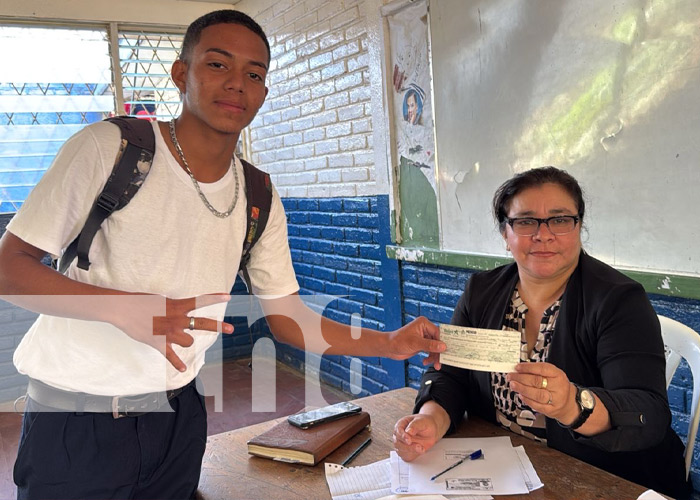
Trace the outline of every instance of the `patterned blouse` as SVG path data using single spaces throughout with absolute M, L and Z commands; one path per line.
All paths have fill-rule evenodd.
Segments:
M 537 441 L 546 442 L 545 416 L 537 413 L 521 401 L 519 395 L 510 391 L 506 380 L 506 373 L 491 372 L 491 383 L 497 419 L 502 426 L 516 433 Z M 560 307 L 561 298 L 554 302 L 549 308 L 544 311 L 539 327 L 538 337 L 531 353 L 528 353 L 525 324 L 527 308 L 520 296 L 519 291 L 516 287 L 512 296 L 510 306 L 506 312 L 502 330 L 521 331 L 521 339 L 520 362 L 544 362 L 548 360 L 549 349 Z

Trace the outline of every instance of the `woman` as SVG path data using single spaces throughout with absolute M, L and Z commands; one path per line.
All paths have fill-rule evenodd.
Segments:
M 489 373 L 444 366 L 438 371 L 431 367 L 423 376 L 413 415 L 400 419 L 394 428 L 394 444 L 403 460 L 412 461 L 460 423 L 465 411 L 489 420 L 612 473 L 680 499 L 690 495 L 690 486 L 685 477 L 682 442 L 670 427 L 671 419 L 665 384 L 665 358 L 659 323 L 642 286 L 582 251 L 580 235 L 585 209 L 581 188 L 571 175 L 552 166 L 520 173 L 499 187 L 493 199 L 493 211 L 508 250 L 512 253 L 515 263 L 471 276 L 452 316 L 453 325 L 521 331 L 521 361 L 513 373 Z

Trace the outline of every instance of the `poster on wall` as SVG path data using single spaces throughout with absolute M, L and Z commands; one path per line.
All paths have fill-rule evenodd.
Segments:
M 427 0 L 410 4 L 387 16 L 390 37 L 390 65 L 387 76 L 390 82 L 389 91 L 393 106 L 392 124 L 394 133 L 400 204 L 398 219 L 397 241 L 402 244 L 435 247 L 439 244 L 439 233 L 435 163 L 435 147 L 430 64 L 429 55 L 429 25 Z
M 430 184 L 435 190 L 433 119 L 431 97 L 431 83 L 428 52 L 428 27 L 427 2 L 420 2 L 415 5 L 411 5 L 388 17 L 391 43 L 391 70 L 395 130 L 396 134 L 398 155 L 409 162 L 423 173 Z

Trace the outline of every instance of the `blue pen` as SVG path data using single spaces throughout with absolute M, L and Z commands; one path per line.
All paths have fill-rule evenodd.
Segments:
M 466 456 L 444 470 L 430 478 L 431 481 L 433 481 L 440 476 L 451 470 L 468 460 L 474 460 L 482 457 L 482 451 L 483 450 L 479 449 L 474 452 Z

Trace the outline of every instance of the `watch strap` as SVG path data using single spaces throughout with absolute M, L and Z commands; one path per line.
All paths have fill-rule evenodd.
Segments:
M 579 428 L 585 423 L 592 413 L 593 409 L 585 408 L 581 402 L 581 393 L 584 389 L 578 385 L 574 384 L 576 388 L 576 402 L 579 406 L 580 412 L 578 416 L 571 424 L 567 425 L 557 421 L 561 427 L 572 430 L 575 430 Z

